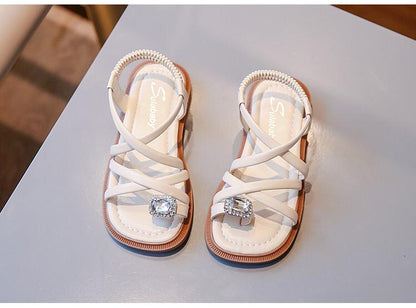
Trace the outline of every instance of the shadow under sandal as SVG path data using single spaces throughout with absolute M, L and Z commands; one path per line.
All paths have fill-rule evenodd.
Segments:
M 307 92 L 297 81 L 284 73 L 268 70 L 260 70 L 252 73 L 244 79 L 239 89 L 240 117 L 244 130 L 243 140 L 238 158 L 232 162 L 230 170 L 225 173 L 214 197 L 207 217 L 205 237 L 208 248 L 219 257 L 232 262 L 255 264 L 276 261 L 288 251 L 294 241 L 300 225 L 304 203 L 304 179 L 308 173 L 308 167 L 305 161 L 307 141 L 306 136 L 310 128 L 312 111 Z
M 193 199 L 191 185 L 184 160 L 183 143 L 183 135 L 188 106 L 188 99 L 191 89 L 188 74 L 181 68 L 159 53 L 151 50 L 137 50 L 127 55 L 119 61 L 112 72 L 108 85 L 109 104 L 112 117 L 119 133 L 115 145 L 111 146 L 110 159 L 105 182 L 103 201 L 103 209 L 106 227 L 114 238 L 125 245 L 145 251 L 165 252 L 175 249 L 184 243 L 190 232 L 193 213 Z M 122 72 L 131 62 L 141 61 L 130 76 L 126 92 L 122 90 L 119 81 Z

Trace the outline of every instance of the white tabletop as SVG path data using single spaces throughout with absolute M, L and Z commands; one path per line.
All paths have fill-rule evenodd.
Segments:
M 129 6 L 67 106 L 0 216 L 0 301 L 319 301 L 416 301 L 416 209 L 413 188 L 416 178 L 415 74 L 416 68 L 416 42 L 330 6 Z M 195 214 L 192 232 L 187 244 L 179 251 L 161 256 L 137 252 L 116 243 L 106 231 L 101 210 L 103 182 L 109 156 L 109 148 L 116 135 L 107 103 L 106 86 L 110 72 L 117 61 L 128 52 L 142 48 L 155 49 L 186 68 L 193 82 L 193 97 L 188 125 L 192 133 L 185 154 L 194 189 Z M 213 257 L 206 248 L 203 233 L 208 206 L 217 185 L 238 150 L 241 134 L 237 98 L 238 83 L 249 73 L 259 68 L 280 70 L 301 80 L 310 89 L 314 111 L 313 125 L 309 137 L 308 159 L 311 169 L 308 180 L 313 188 L 307 195 L 302 225 L 293 248 L 282 261 L 267 267 L 238 267 Z

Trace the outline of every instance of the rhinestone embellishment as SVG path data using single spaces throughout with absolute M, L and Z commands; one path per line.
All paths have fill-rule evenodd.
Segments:
M 176 214 L 177 210 L 177 203 L 176 199 L 171 196 L 165 195 L 157 195 L 152 197 L 149 207 L 149 212 L 152 216 L 165 218 L 168 217 L 172 217 Z
M 253 207 L 251 201 L 247 199 L 238 197 L 231 197 L 224 200 L 224 212 L 230 215 L 239 217 L 244 218 L 250 218 L 253 212 Z

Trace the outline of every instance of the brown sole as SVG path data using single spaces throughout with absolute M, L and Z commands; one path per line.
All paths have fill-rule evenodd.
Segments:
M 103 192 L 102 207 L 106 228 L 117 241 L 127 246 L 140 250 L 154 252 L 166 252 L 174 250 L 184 244 L 189 236 L 191 230 L 194 210 L 194 202 L 192 188 L 190 178 L 185 183 L 185 190 L 189 197 L 189 210 L 187 218 L 183 220 L 182 225 L 176 237 L 172 240 L 168 242 L 159 244 L 153 244 L 136 241 L 125 237 L 114 229 L 109 220 L 107 213 L 107 208 L 103 193 L 106 191 L 108 181 L 109 169 L 107 166 Z M 183 138 L 185 129 L 185 125 L 191 100 L 191 84 L 189 74 L 179 65 L 175 64 L 183 73 L 185 81 L 185 87 L 188 94 L 189 92 L 188 107 L 185 117 L 179 121 L 178 134 L 178 156 L 183 162 L 185 170 L 188 170 L 184 159 Z M 128 91 L 134 76 L 138 70 L 149 62 L 144 62 L 135 68 L 130 77 L 129 84 L 126 91 Z M 118 133 L 115 144 L 117 143 L 120 136 Z
M 299 191 L 296 209 L 298 216 L 298 223 L 293 227 L 284 243 L 269 253 L 263 254 L 255 254 L 251 255 L 232 253 L 223 250 L 216 244 L 212 234 L 212 222 L 210 216 L 210 209 L 212 205 L 212 199 L 208 212 L 205 229 L 205 239 L 207 246 L 211 252 L 222 259 L 236 263 L 251 264 L 262 264 L 275 262 L 285 256 L 292 246 L 298 233 L 301 223 L 303 214 L 305 195 L 305 188 L 304 181 L 302 181 L 302 189 Z M 307 134 L 301 138 L 300 151 L 300 157 L 304 162 L 306 158 L 307 142 Z M 241 157 L 245 143 L 247 135 L 244 131 L 239 153 L 236 158 Z M 308 90 L 304 84 L 297 80 L 297 82 L 301 85 L 308 97 L 310 102 L 310 95 Z M 222 181 L 218 187 L 214 195 L 224 187 L 225 183 Z M 253 85 L 248 96 L 250 99 L 255 87 Z M 247 108 L 250 108 L 251 98 L 247 103 Z

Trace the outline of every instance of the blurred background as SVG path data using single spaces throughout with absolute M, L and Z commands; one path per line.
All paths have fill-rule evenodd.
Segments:
M 42 144 L 102 46 L 126 8 L 126 5 L 94 5 L 8 6 L 0 5 L 0 44 L 2 50 L 0 60 L 0 212 Z M 416 40 L 416 5 L 337 5 L 336 7 L 363 18 L 406 36 Z

